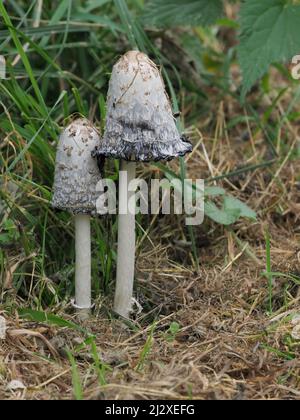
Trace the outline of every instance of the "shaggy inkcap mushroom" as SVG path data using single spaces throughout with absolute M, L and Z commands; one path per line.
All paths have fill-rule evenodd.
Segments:
M 106 128 L 102 145 L 95 154 L 131 161 L 148 161 L 169 160 L 175 157 L 183 156 L 192 150 L 192 146 L 185 137 L 179 134 L 171 107 L 159 69 L 145 54 L 137 51 L 131 51 L 124 55 L 114 66 L 110 82 L 108 95 Z
M 150 161 L 167 160 L 184 155 L 192 150 L 192 146 L 185 137 L 181 137 L 177 129 L 175 120 L 159 69 L 145 54 L 137 51 L 131 51 L 124 55 L 113 68 L 108 95 L 106 129 L 101 146 L 92 154 L 99 157 L 111 157 L 120 159 L 118 232 L 118 250 L 116 287 L 114 308 L 117 313 L 126 318 L 130 316 L 133 300 L 133 289 L 135 266 L 135 215 L 128 205 L 134 197 L 134 192 L 128 189 L 136 174 L 136 161 Z
M 60 137 L 57 152 L 56 161 L 55 178 L 53 192 L 52 207 L 68 211 L 75 215 L 77 214 L 96 215 L 96 202 L 99 196 L 96 190 L 96 186 L 101 179 L 101 175 L 96 161 L 91 158 L 91 153 L 100 143 L 100 138 L 98 132 L 88 120 L 80 118 L 72 122 L 63 132 Z
M 91 233 L 90 218 L 97 213 L 96 209 L 98 202 L 97 184 L 101 181 L 101 175 L 96 161 L 92 158 L 91 154 L 92 150 L 100 144 L 100 136 L 92 124 L 88 120 L 80 118 L 74 121 L 64 130 L 60 137 L 57 151 L 55 177 L 53 192 L 52 206 L 59 209 L 68 211 L 74 215 L 75 231 L 75 252 L 76 256 L 75 279 L 75 305 L 79 313 L 80 317 L 84 319 L 88 317 L 91 306 Z

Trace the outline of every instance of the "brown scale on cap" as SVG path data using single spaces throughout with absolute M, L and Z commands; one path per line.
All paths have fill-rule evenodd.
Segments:
M 179 156 L 183 156 L 192 151 L 192 146 L 187 139 L 179 134 L 172 111 L 170 102 L 158 67 L 143 53 L 136 51 L 129 51 L 114 66 L 110 82 L 108 95 L 106 128 L 102 144 L 94 151 L 94 156 L 103 156 L 127 160 L 150 161 L 169 160 Z
M 101 175 L 96 161 L 92 158 L 91 153 L 95 148 L 100 145 L 100 137 L 97 131 L 88 120 L 80 118 L 72 122 L 62 133 L 60 137 L 57 151 L 56 162 L 55 178 L 53 190 L 52 206 L 59 209 L 68 211 L 73 214 L 96 214 L 96 203 L 99 195 L 96 190 L 96 186 L 101 180 Z

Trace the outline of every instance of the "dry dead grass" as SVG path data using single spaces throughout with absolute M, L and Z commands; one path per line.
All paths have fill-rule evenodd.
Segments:
M 300 172 L 300 161 L 288 159 L 279 161 L 271 167 L 252 171 L 220 182 L 226 189 L 258 211 L 258 222 L 252 223 L 242 220 L 229 230 L 206 221 L 197 231 L 197 241 L 201 266 L 199 272 L 195 272 L 185 229 L 178 219 L 170 217 L 157 218 L 149 235 L 143 243 L 137 263 L 137 299 L 147 309 L 134 320 L 141 329 L 134 333 L 120 321 L 108 319 L 103 301 L 97 305 L 96 317 L 83 326 L 96 335 L 96 344 L 102 359 L 110 368 L 106 375 L 107 385 L 99 386 L 92 364 L 90 351 L 80 350 L 76 358 L 84 387 L 85 399 L 237 399 L 300 399 L 300 341 L 295 339 L 295 329 L 299 330 L 295 316 L 300 314 L 300 287 L 283 276 L 291 274 L 299 275 L 300 251 L 300 231 L 299 226 L 300 192 L 297 177 Z M 79 332 L 25 321 L 4 313 L 8 323 L 7 338 L 0 343 L 0 399 L 69 399 L 73 397 L 71 370 L 64 348 L 74 349 L 85 338 Z M 188 162 L 189 175 L 194 178 L 216 176 L 232 171 L 244 164 L 255 164 L 262 155 L 268 157 L 269 151 L 263 133 L 241 125 L 227 134 L 227 122 L 236 115 L 235 105 L 230 102 L 218 104 L 217 128 L 213 134 L 210 125 L 215 117 L 199 125 L 199 130 L 191 130 L 196 147 Z M 284 274 L 274 280 L 273 296 L 274 314 L 267 314 L 268 296 L 267 280 L 262 274 L 265 268 L 265 228 L 270 232 L 272 251 L 272 270 Z M 285 129 L 286 142 L 290 145 L 280 152 L 287 156 L 298 139 L 299 126 L 286 124 Z M 157 322 L 146 358 L 141 366 L 142 351 L 149 336 L 154 320 Z M 181 326 L 173 341 L 168 340 L 167 332 L 171 322 L 176 322 Z M 17 378 L 27 387 L 23 390 L 8 391 L 6 385 Z M 282 116 L 280 106 L 285 107 L 284 97 L 276 109 L 274 118 Z M 70 319 L 63 311 L 60 316 Z M 106 299 L 105 304 L 110 306 L 110 299 Z M 201 145 L 205 143 L 206 153 Z
M 77 363 L 85 385 L 85 398 L 118 399 L 183 399 L 192 397 L 198 399 L 298 399 L 300 395 L 300 367 L 299 356 L 300 342 L 291 339 L 294 326 L 291 315 L 300 313 L 298 291 L 294 291 L 295 297 L 271 317 L 266 316 L 266 284 L 257 267 L 244 256 L 230 271 L 222 271 L 222 256 L 219 262 L 215 261 L 212 267 L 203 267 L 197 276 L 183 269 L 174 271 L 173 263 L 164 261 L 160 273 L 154 272 L 147 286 L 147 292 L 155 309 L 160 313 L 149 353 L 142 369 L 138 370 L 142 350 L 150 332 L 149 325 L 136 334 L 120 322 L 104 319 L 103 313 L 84 326 L 96 335 L 96 343 L 102 359 L 111 369 L 106 378 L 108 385 L 100 387 L 91 368 L 92 360 L 88 350 L 78 352 Z M 63 347 L 75 348 L 85 338 L 76 332 L 8 318 L 7 339 L 1 343 L 0 356 L 0 372 L 1 376 L 0 399 L 69 399 L 73 396 L 70 364 Z M 166 340 L 166 332 L 172 321 L 176 321 L 181 327 L 173 342 Z M 25 390 L 7 391 L 6 387 L 13 379 L 18 379 L 26 386 Z M 282 295 L 280 281 L 277 285 L 279 300 Z M 147 272 L 140 271 L 140 276 L 144 277 Z M 291 256 L 294 250 L 290 249 Z

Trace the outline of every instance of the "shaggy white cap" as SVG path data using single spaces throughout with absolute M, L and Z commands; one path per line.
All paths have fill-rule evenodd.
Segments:
M 110 82 L 108 95 L 106 128 L 102 144 L 95 154 L 127 160 L 138 161 L 154 161 L 166 159 L 168 160 L 178 156 L 182 156 L 191 151 L 192 147 L 185 137 L 181 137 L 177 129 L 171 107 L 159 69 L 145 54 L 137 51 L 131 51 L 124 55 L 114 66 Z
M 96 202 L 100 195 L 96 190 L 97 185 L 101 179 L 101 175 L 96 161 L 92 158 L 91 153 L 100 143 L 100 136 L 92 124 L 86 119 L 81 118 L 72 122 L 62 133 L 60 137 L 57 151 L 56 162 L 55 177 L 53 190 L 52 207 L 60 209 L 67 210 L 73 214 L 83 214 L 92 215 L 96 214 Z

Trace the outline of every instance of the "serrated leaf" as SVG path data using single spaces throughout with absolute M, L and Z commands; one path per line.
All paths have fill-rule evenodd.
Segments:
M 270 65 L 275 62 L 285 62 L 291 59 L 295 54 L 299 53 L 300 47 L 299 26 L 300 28 L 300 5 L 292 4 L 286 0 L 247 0 L 242 3 L 240 15 L 241 26 L 240 43 L 238 50 L 238 55 L 243 75 L 243 80 L 242 97 L 244 98 L 246 94 L 258 79 L 262 77 L 267 71 Z
M 238 210 L 240 213 L 240 217 L 243 217 L 251 219 L 256 220 L 256 213 L 246 204 L 242 202 L 236 198 L 228 195 L 224 197 L 224 210 L 227 211 Z
M 147 3 L 144 18 L 145 23 L 151 25 L 158 27 L 171 27 L 183 25 L 186 26 L 206 26 L 212 24 L 222 15 L 223 5 L 221 0 L 163 0 L 149 0 Z

